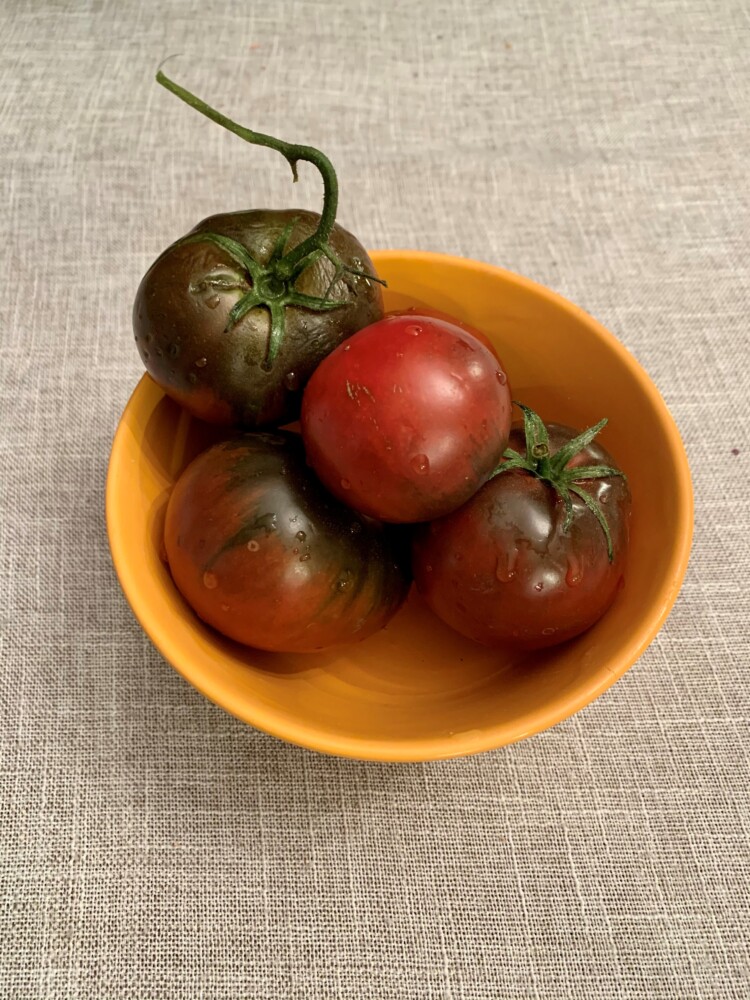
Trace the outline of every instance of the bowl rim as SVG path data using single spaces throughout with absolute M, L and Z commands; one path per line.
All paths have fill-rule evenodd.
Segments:
M 589 680 L 573 697 L 558 695 L 541 709 L 486 729 L 443 737 L 420 738 L 412 741 L 341 736 L 305 723 L 259 702 L 238 701 L 222 682 L 220 673 L 196 678 L 190 667 L 185 665 L 166 626 L 141 597 L 137 580 L 128 560 L 125 544 L 115 526 L 126 512 L 126 491 L 119 488 L 128 431 L 127 418 L 135 399 L 152 380 L 144 373 L 133 391 L 119 419 L 110 454 L 105 491 L 106 526 L 112 560 L 122 590 L 137 620 L 166 661 L 204 696 L 240 720 L 271 735 L 305 748 L 333 756 L 384 762 L 420 762 L 468 756 L 506 746 L 546 730 L 573 716 L 609 689 L 637 661 L 656 636 L 672 610 L 687 571 L 693 536 L 694 501 L 689 464 L 680 432 L 656 385 L 641 365 L 616 336 L 584 310 L 556 292 L 524 276 L 489 263 L 432 251 L 390 249 L 370 252 L 374 263 L 393 261 L 437 261 L 482 272 L 502 275 L 505 279 L 550 302 L 590 328 L 613 351 L 649 399 L 664 430 L 676 469 L 678 500 L 674 513 L 679 541 L 673 550 L 658 601 L 654 602 L 637 631 L 623 645 L 614 667 L 608 666 Z

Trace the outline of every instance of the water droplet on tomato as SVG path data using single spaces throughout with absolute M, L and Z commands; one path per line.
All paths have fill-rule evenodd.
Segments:
M 349 480 L 342 478 L 340 482 L 341 487 L 345 490 L 349 490 L 351 488 L 351 484 Z
M 228 604 L 222 604 L 220 609 L 224 612 L 229 612 L 230 608 Z
M 415 324 L 413 324 L 406 327 L 405 330 L 406 333 L 411 336 L 418 336 L 422 331 L 422 327 Z
M 144 349 L 143 354 L 144 359 L 148 359 L 150 355 L 149 352 L 150 351 L 145 350 Z
M 346 344 L 344 345 L 343 346 L 343 351 L 349 351 L 351 347 L 351 345 L 350 344 Z
M 221 300 L 219 294 L 215 294 L 206 299 L 206 305 L 211 309 L 215 309 L 219 305 Z
M 610 487 L 607 485 L 601 489 L 598 499 L 601 504 L 608 504 L 610 497 Z
M 187 377 L 190 384 L 196 384 L 198 380 L 198 375 L 194 372 L 189 372 Z
M 300 562 L 305 562 L 310 560 L 311 556 L 309 552 L 304 554 L 300 557 Z
M 215 574 L 207 571 L 203 575 L 203 582 L 204 586 L 208 589 L 215 589 L 218 584 L 218 580 Z
M 257 552 L 260 548 L 259 544 L 256 540 L 252 539 L 247 542 L 247 550 L 251 552 Z
M 430 465 L 428 456 L 420 453 L 412 457 L 411 461 L 411 465 L 415 472 L 422 475 L 429 473 Z
M 507 382 L 507 376 L 505 372 L 499 369 L 496 373 L 497 380 L 501 385 L 505 385 Z
M 195 361 L 195 367 L 202 368 L 206 366 L 208 362 L 206 357 L 201 357 Z
M 542 629 L 542 635 L 547 636 L 553 635 L 556 631 L 556 629 L 552 627 L 549 627 Z
M 519 552 L 517 548 L 513 548 L 510 552 L 501 551 L 497 558 L 495 576 L 498 581 L 504 583 L 510 582 L 516 575 Z
M 349 570 L 343 570 L 340 576 L 336 583 L 336 590 L 340 592 L 344 592 L 351 589 L 353 582 L 353 573 Z
M 429 573 L 433 572 L 433 566 L 430 564 L 426 564 L 425 567 L 425 573 Z
M 296 533 L 295 537 L 300 541 L 305 541 L 306 537 L 307 537 L 305 531 L 301 530 Z
M 299 549 L 298 547 L 294 547 L 292 550 L 292 554 L 297 555 L 299 554 Z
M 579 561 L 575 556 L 571 555 L 568 561 L 568 566 L 566 574 L 566 582 L 569 587 L 573 587 L 577 586 L 581 583 L 583 576 L 583 569 Z
M 174 358 L 178 356 L 180 352 L 180 347 L 176 344 L 170 344 L 168 348 L 168 353 L 170 357 Z
M 535 591 L 540 592 L 544 589 L 544 583 L 540 581 L 534 587 Z
M 299 389 L 300 385 L 300 376 L 295 372 L 290 370 L 284 377 L 284 386 L 290 391 L 295 391 Z

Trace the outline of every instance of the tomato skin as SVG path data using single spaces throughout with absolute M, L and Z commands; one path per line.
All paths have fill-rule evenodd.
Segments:
M 324 355 L 357 330 L 383 317 L 382 295 L 379 284 L 348 273 L 329 290 L 333 264 L 321 259 L 303 271 L 295 285 L 297 291 L 313 296 L 329 295 L 347 304 L 329 312 L 318 312 L 292 305 L 284 308 L 286 334 L 270 371 L 264 365 L 270 330 L 270 312 L 264 307 L 253 308 L 232 329 L 226 330 L 231 308 L 253 285 L 230 255 L 211 242 L 183 243 L 178 241 L 163 252 L 145 274 L 137 290 L 132 318 L 136 344 L 146 369 L 163 390 L 196 417 L 216 424 L 251 429 L 288 423 L 298 418 L 303 386 Z M 299 210 L 256 210 L 215 215 L 200 222 L 190 233 L 216 233 L 242 243 L 258 263 L 266 263 L 273 246 L 288 224 L 295 222 L 286 247 L 290 250 L 314 232 L 320 218 L 317 213 Z M 359 241 L 339 225 L 334 225 L 329 244 L 347 265 L 374 273 L 373 265 Z M 210 283 L 219 276 L 228 287 Z
M 446 322 L 460 328 L 477 339 L 497 358 L 499 357 L 496 347 L 489 337 L 476 327 L 441 310 L 426 306 L 413 306 L 406 309 L 389 311 L 385 316 L 393 316 L 410 317 L 414 322 L 414 317 L 425 317 Z
M 605 535 L 599 523 L 580 499 L 573 495 L 574 517 L 568 532 L 564 532 L 565 507 L 550 485 L 518 469 L 493 477 L 467 504 L 446 517 L 415 529 L 411 560 L 417 588 L 435 614 L 460 633 L 487 646 L 504 644 L 533 650 L 560 643 L 586 630 L 608 610 L 622 581 L 629 533 L 630 497 L 626 481 L 620 476 L 581 483 L 600 504 L 609 524 L 613 545 L 613 562 L 609 562 Z M 569 463 L 570 467 L 587 464 L 615 464 L 602 446 L 592 442 Z M 578 433 L 570 428 L 548 424 L 552 452 Z M 510 446 L 523 454 L 525 446 L 522 426 L 513 425 Z
M 224 634 L 244 644 L 271 651 L 308 652 L 363 639 L 386 624 L 402 603 L 410 583 L 398 545 L 385 526 L 355 513 L 328 495 L 307 467 L 299 435 L 281 432 L 248 434 L 210 448 L 191 463 L 174 486 L 166 513 L 165 544 L 170 569 L 177 587 L 199 617 Z
M 497 358 L 469 332 L 434 316 L 390 315 L 354 335 L 325 359 L 312 376 L 303 396 L 301 427 L 310 464 L 329 490 L 355 509 L 382 520 L 399 523 L 419 522 L 438 517 L 462 505 L 487 479 L 499 461 L 506 445 L 511 421 L 511 395 L 506 374 Z

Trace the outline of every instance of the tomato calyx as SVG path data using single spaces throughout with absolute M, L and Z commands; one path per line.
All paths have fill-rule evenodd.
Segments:
M 209 232 L 194 233 L 179 241 L 177 245 L 208 242 L 220 247 L 242 270 L 242 281 L 249 287 L 230 311 L 224 332 L 228 332 L 251 310 L 260 306 L 268 309 L 272 321 L 263 367 L 267 372 L 272 369 L 285 335 L 285 309 L 290 306 L 323 312 L 350 306 L 350 302 L 329 297 L 331 290 L 345 273 L 384 285 L 385 281 L 370 273 L 347 265 L 329 244 L 338 206 L 338 183 L 334 167 L 324 153 L 311 146 L 289 143 L 271 136 L 245 128 L 214 109 L 168 77 L 159 69 L 156 75 L 156 81 L 192 108 L 249 143 L 271 148 L 282 154 L 290 165 L 294 183 L 298 180 L 297 166 L 300 161 L 311 162 L 321 174 L 324 190 L 323 208 L 317 228 L 311 235 L 286 253 L 286 247 L 296 220 L 292 220 L 280 235 L 266 263 L 256 260 L 242 243 L 222 235 Z M 295 290 L 295 285 L 302 272 L 325 257 L 335 268 L 325 294 L 321 296 L 306 295 Z M 228 288 L 224 276 L 218 285 L 210 275 L 204 279 L 205 286 Z
M 524 456 L 510 447 L 506 449 L 503 456 L 504 460 L 493 472 L 491 477 L 514 470 L 522 470 L 543 481 L 553 488 L 565 506 L 564 532 L 569 529 L 573 518 L 573 503 L 571 494 L 576 495 L 596 518 L 606 538 L 608 558 L 611 564 L 614 557 L 611 535 L 607 520 L 600 504 L 581 484 L 586 481 L 617 476 L 626 478 L 622 471 L 607 465 L 583 465 L 569 468 L 568 463 L 594 440 L 607 423 L 606 417 L 573 438 L 553 453 L 550 452 L 548 431 L 543 421 L 532 409 L 518 402 L 513 402 L 523 412 L 526 452 Z

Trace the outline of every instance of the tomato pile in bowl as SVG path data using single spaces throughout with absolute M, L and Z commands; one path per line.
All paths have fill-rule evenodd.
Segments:
M 389 283 L 383 292 L 385 312 L 434 309 L 482 332 L 494 346 L 512 380 L 513 395 L 550 420 L 583 429 L 605 414 L 610 420 L 599 438 L 627 474 L 632 500 L 631 538 L 623 586 L 605 616 L 574 640 L 533 652 L 508 646 L 484 646 L 463 636 L 435 616 L 414 587 L 388 625 L 364 640 L 316 653 L 269 653 L 230 640 L 200 620 L 177 590 L 164 557 L 164 524 L 168 500 L 175 482 L 193 459 L 225 436 L 225 432 L 191 416 L 145 375 L 124 411 L 112 449 L 107 488 L 107 522 L 113 561 L 125 594 L 142 626 L 166 659 L 207 697 L 248 723 L 284 739 L 322 752 L 377 760 L 425 760 L 459 756 L 502 746 L 550 727 L 595 699 L 631 666 L 656 635 L 676 599 L 687 564 L 692 532 L 692 495 L 688 465 L 678 431 L 654 384 L 616 338 L 580 309 L 531 281 L 482 263 L 425 252 L 387 251 L 371 255 L 377 273 Z
M 133 314 L 134 338 L 147 371 L 126 408 L 113 444 L 107 487 L 107 518 L 112 557 L 125 594 L 146 631 L 169 661 L 207 696 L 254 725 L 307 747 L 351 756 L 389 760 L 445 758 L 496 747 L 548 727 L 596 697 L 634 661 L 658 630 L 676 597 L 687 562 L 693 522 L 689 472 L 678 433 L 655 387 L 624 348 L 586 314 L 536 284 L 487 265 L 429 253 L 385 252 L 369 256 L 358 240 L 335 223 L 339 187 L 330 160 L 313 147 L 288 143 L 238 125 L 158 71 L 156 80 L 188 105 L 253 145 L 265 145 L 285 156 L 295 177 L 300 160 L 316 166 L 324 185 L 322 213 L 254 209 L 211 216 L 166 249 L 147 271 L 137 291 Z

